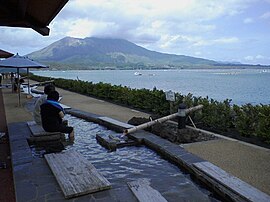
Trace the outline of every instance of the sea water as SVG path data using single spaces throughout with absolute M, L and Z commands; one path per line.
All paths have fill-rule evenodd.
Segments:
M 171 90 L 186 95 L 190 93 L 196 96 L 208 97 L 220 101 L 227 99 L 231 99 L 233 104 L 237 104 L 240 105 L 248 103 L 255 104 L 270 104 L 270 69 L 212 69 L 214 70 L 204 69 L 200 70 L 196 69 L 189 70 L 185 69 L 179 70 L 99 70 L 47 71 L 33 71 L 34 74 L 47 77 L 73 79 L 78 80 L 89 81 L 95 83 L 101 82 L 108 83 L 115 85 L 121 85 L 139 89 L 143 88 L 150 89 L 156 88 L 166 91 Z

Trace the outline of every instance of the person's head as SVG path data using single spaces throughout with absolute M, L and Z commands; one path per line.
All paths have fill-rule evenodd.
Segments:
M 44 88 L 44 92 L 47 96 L 51 91 L 55 91 L 55 86 L 52 84 L 48 84 L 47 85 L 46 84 Z
M 47 100 L 58 101 L 59 99 L 59 93 L 56 91 L 53 91 L 49 92 L 49 93 L 47 97 Z

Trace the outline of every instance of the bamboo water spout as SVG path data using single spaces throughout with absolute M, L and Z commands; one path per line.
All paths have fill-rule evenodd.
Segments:
M 157 123 L 162 123 L 169 120 L 177 117 L 178 115 L 179 117 L 179 113 L 178 112 L 155 120 L 139 125 L 132 128 L 126 129 L 123 131 L 123 136 L 137 131 L 140 130 L 144 129 L 156 124 Z M 192 112 L 203 108 L 203 105 L 200 105 L 186 109 L 185 110 L 185 114 L 187 114 Z

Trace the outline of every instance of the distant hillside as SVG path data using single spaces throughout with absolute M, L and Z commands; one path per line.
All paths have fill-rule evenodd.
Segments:
M 235 62 L 218 62 L 210 60 L 181 55 L 170 54 L 166 54 L 148 50 L 135 44 L 123 39 L 100 38 L 92 37 L 83 39 L 68 37 L 66 37 L 40 50 L 27 55 L 28 57 L 49 65 L 53 69 L 58 69 L 62 70 L 71 69 L 132 69 L 176 68 L 270 68 L 270 66 L 264 65 L 255 65 L 243 64 Z
M 205 67 L 219 65 L 215 61 L 192 57 L 182 55 L 166 54 L 148 50 L 126 40 L 121 39 L 99 38 L 92 37 L 83 39 L 68 37 L 66 37 L 38 51 L 32 53 L 27 56 L 33 59 L 48 64 L 52 67 L 59 69 L 82 69 L 105 68 L 121 68 L 125 69 L 132 68 L 170 68 Z

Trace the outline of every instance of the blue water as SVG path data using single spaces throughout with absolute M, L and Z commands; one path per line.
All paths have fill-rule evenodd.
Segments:
M 218 69 L 212 70 L 207 70 L 202 70 L 123 70 L 91 70 L 69 71 L 33 71 L 34 74 L 56 78 L 78 79 L 86 81 L 91 81 L 94 83 L 100 82 L 109 83 L 117 85 L 128 86 L 132 88 L 141 88 L 152 89 L 155 87 L 166 91 L 171 90 L 186 95 L 190 93 L 196 96 L 208 97 L 220 101 L 227 99 L 232 99 L 232 103 L 240 105 L 248 103 L 255 104 L 270 104 L 270 70 L 254 69 L 232 69 L 222 70 Z M 135 71 L 141 73 L 141 75 L 135 75 Z

